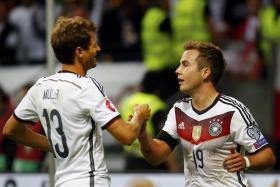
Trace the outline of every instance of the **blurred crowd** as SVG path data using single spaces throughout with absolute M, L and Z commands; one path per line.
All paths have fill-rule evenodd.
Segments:
M 99 28 L 98 39 L 102 49 L 99 60 L 105 62 L 129 62 L 133 61 L 144 62 L 151 71 L 165 67 L 176 67 L 182 51 L 182 45 L 185 40 L 193 39 L 211 41 L 225 49 L 234 51 L 228 55 L 235 56 L 238 52 L 238 59 L 232 58 L 236 62 L 228 62 L 233 71 L 255 78 L 262 76 L 263 61 L 269 60 L 269 50 L 268 41 L 279 39 L 279 0 L 237 0 L 233 1 L 227 0 L 137 0 L 133 1 L 127 0 L 54 0 L 55 4 L 53 9 L 54 19 L 61 15 L 68 16 L 81 16 L 93 20 Z M 1 44 L 0 57 L 0 66 L 6 66 L 26 64 L 30 65 L 46 63 L 46 0 L 0 0 L 0 40 Z M 155 58 L 161 59 L 161 63 L 155 62 Z
M 174 70 L 178 65 L 183 49 L 184 40 L 199 40 L 213 42 L 224 50 L 227 62 L 227 73 L 232 77 L 256 81 L 270 79 L 274 56 L 274 46 L 280 44 L 280 0 L 55 0 L 54 11 L 54 17 L 62 16 L 82 16 L 92 20 L 98 25 L 98 40 L 102 50 L 98 57 L 100 63 L 138 62 L 144 64 L 148 72 L 141 83 L 134 88 L 129 97 L 124 93 L 120 106 L 123 117 L 128 113 L 121 108 L 128 108 L 134 102 L 140 102 L 148 100 L 157 100 L 156 109 L 153 113 L 151 124 L 151 133 L 157 132 L 168 110 L 177 98 L 183 97 L 177 91 L 177 82 Z M 46 64 L 46 59 L 46 0 L 0 0 L 0 67 L 13 66 Z M 0 135 L 0 171 L 36 172 L 40 170 L 45 156 L 43 152 L 38 152 L 27 147 L 21 147 L 7 140 Z M 2 129 L 9 115 L 13 112 L 14 104 L 6 93 L 1 88 L 0 113 L 0 129 Z M 127 160 L 127 166 L 132 166 L 129 162 L 138 163 L 143 158 L 135 153 L 132 146 L 131 150 L 124 148 Z M 179 168 L 171 157 L 171 164 L 162 166 L 166 170 L 178 172 Z M 276 145 L 280 151 L 280 129 L 274 137 Z M 145 168 L 141 161 L 138 168 L 125 168 L 129 171 L 134 169 L 138 171 Z M 31 127 L 39 131 L 43 132 L 38 123 L 39 127 Z M 27 89 L 29 85 L 25 85 L 22 89 Z M 22 168 L 29 168 L 28 171 Z M 276 169 L 280 169 L 279 164 Z

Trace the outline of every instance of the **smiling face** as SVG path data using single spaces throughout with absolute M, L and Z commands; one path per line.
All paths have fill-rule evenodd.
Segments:
M 203 83 L 203 79 L 202 72 L 203 71 L 198 68 L 197 56 L 198 58 L 199 54 L 198 50 L 193 49 L 189 50 L 186 50 L 183 54 L 181 58 L 179 67 L 176 70 L 177 78 L 179 82 L 180 91 L 187 94 L 190 94 Z
M 51 44 L 53 48 L 55 55 L 59 61 L 63 64 L 71 65 L 75 64 L 76 56 L 80 61 L 84 52 L 88 53 L 91 57 L 95 58 L 96 52 L 100 50 L 99 46 L 95 43 L 96 41 L 96 27 L 94 23 L 87 19 L 78 16 L 70 18 L 65 17 L 61 16 L 57 20 L 52 32 L 51 39 Z
M 91 36 L 91 41 L 88 49 L 87 50 L 83 49 L 82 50 L 83 53 L 82 54 L 80 61 L 85 71 L 85 72 L 90 69 L 95 67 L 96 65 L 96 57 L 99 51 L 101 50 L 100 47 L 97 42 L 95 33 L 92 33 Z

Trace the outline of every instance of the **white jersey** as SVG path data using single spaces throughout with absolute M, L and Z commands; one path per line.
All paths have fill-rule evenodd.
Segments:
M 185 183 L 185 187 L 229 187 L 247 187 L 248 184 L 243 172 L 232 173 L 227 171 L 223 168 L 223 159 L 231 154 L 230 150 L 233 149 L 242 154 L 244 154 L 245 150 L 250 153 L 253 153 L 262 148 L 268 144 L 258 127 L 257 124 L 247 108 L 242 103 L 231 97 L 223 95 L 220 95 L 210 107 L 203 111 L 197 111 L 192 106 L 192 99 L 184 99 L 175 103 L 173 107 L 170 111 L 166 122 L 163 131 L 165 131 L 175 139 L 180 139 L 183 148 L 184 160 Z
M 19 120 L 35 122 L 40 120 L 53 150 L 56 170 L 55 177 L 55 186 L 64 186 L 71 183 L 79 184 L 79 179 L 83 185 L 88 180 L 88 187 L 92 186 L 99 187 L 110 187 L 110 178 L 108 177 L 107 170 L 104 159 L 104 152 L 102 140 L 102 129 L 111 121 L 120 116 L 119 113 L 111 103 L 104 93 L 103 88 L 95 79 L 78 75 L 70 72 L 60 72 L 48 77 L 39 79 L 23 99 L 15 111 L 15 115 Z

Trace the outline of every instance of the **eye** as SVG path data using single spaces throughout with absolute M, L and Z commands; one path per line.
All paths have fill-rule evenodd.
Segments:
M 184 61 L 180 64 L 183 64 L 181 65 L 185 67 L 188 66 L 188 63 L 185 61 Z

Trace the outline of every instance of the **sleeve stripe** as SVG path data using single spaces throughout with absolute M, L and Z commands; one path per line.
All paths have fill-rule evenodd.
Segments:
M 227 100 L 224 101 L 221 97 L 220 101 L 225 104 L 230 105 L 236 108 L 240 113 L 245 122 L 246 122 L 246 123 L 248 127 L 249 123 L 247 120 L 248 120 L 244 115 L 244 114 L 241 109 L 232 103 L 230 102 L 225 101 Z
M 220 101 L 225 104 L 230 105 L 234 107 L 239 111 L 241 115 L 248 127 L 254 124 L 256 123 L 252 120 L 251 116 L 245 108 L 245 107 L 240 104 L 239 104 L 235 101 L 231 100 L 228 98 L 226 98 L 222 96 L 221 98 L 220 96 Z
M 94 78 L 90 78 L 92 81 L 96 86 L 104 97 L 105 97 L 104 90 L 103 91 L 103 86 L 100 85 Z
M 241 108 L 247 116 L 249 120 L 249 121 L 253 121 L 251 117 L 251 115 L 248 111 L 248 110 L 245 106 L 240 103 L 239 103 L 236 101 L 235 101 L 231 98 L 224 95 L 223 95 L 225 100 L 226 99 L 227 99 L 235 104 Z

